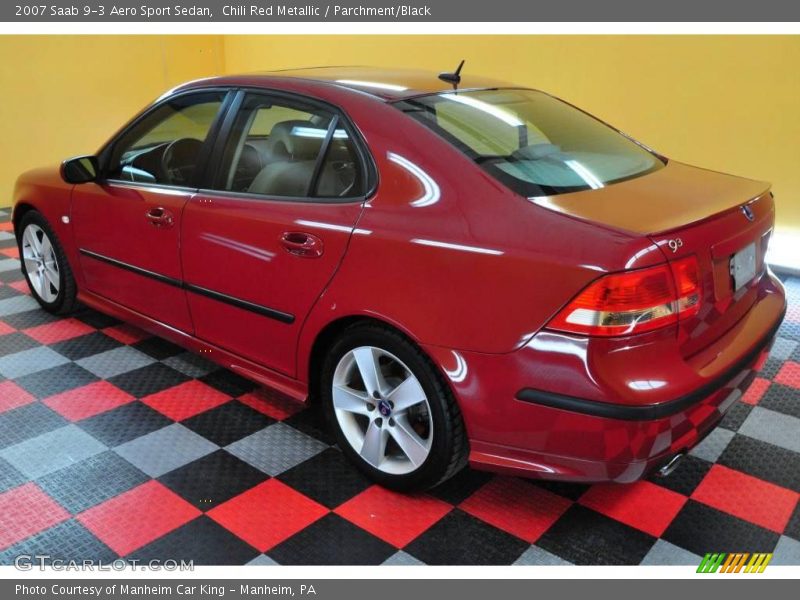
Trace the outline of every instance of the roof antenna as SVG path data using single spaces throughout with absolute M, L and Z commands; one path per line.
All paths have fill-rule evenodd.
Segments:
M 445 82 L 453 84 L 453 89 L 456 90 L 458 85 L 461 81 L 460 73 L 465 62 L 466 61 L 462 59 L 457 68 L 454 72 L 443 72 L 438 75 L 439 79 Z

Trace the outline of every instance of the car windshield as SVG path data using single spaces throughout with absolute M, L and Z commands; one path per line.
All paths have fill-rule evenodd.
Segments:
M 491 90 L 441 93 L 409 99 L 396 103 L 397 107 L 438 133 L 468 156 L 491 175 L 516 192 L 527 197 L 546 196 L 598 188 L 646 174 L 664 167 L 662 160 L 646 149 L 588 114 L 542 92 L 517 89 L 495 89 Z

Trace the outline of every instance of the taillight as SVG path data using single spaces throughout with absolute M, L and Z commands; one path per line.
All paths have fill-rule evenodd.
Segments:
M 618 336 L 644 332 L 677 323 L 678 319 L 688 318 L 699 311 L 701 301 L 698 263 L 696 257 L 692 256 L 664 265 L 603 276 L 588 286 L 575 298 L 549 323 L 548 328 L 567 332 L 593 336 Z

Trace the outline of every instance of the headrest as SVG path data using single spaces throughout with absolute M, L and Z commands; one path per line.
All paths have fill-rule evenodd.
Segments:
M 311 121 L 297 120 L 278 122 L 273 127 L 270 134 L 270 140 L 273 144 L 282 143 L 293 160 L 312 160 L 316 158 L 328 130 L 314 125 Z

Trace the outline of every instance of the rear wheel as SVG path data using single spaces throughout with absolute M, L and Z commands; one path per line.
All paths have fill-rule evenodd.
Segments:
M 340 446 L 345 455 L 370 477 L 384 486 L 400 490 L 423 489 L 431 487 L 452 476 L 466 464 L 467 445 L 462 418 L 449 389 L 427 357 L 407 339 L 395 331 L 379 325 L 361 324 L 349 328 L 330 350 L 323 365 L 320 390 L 327 414 Z
M 76 306 L 76 287 L 73 275 L 62 247 L 46 219 L 38 211 L 30 211 L 24 215 L 18 229 L 19 235 L 18 241 L 20 258 L 22 269 L 33 296 L 44 309 L 54 314 L 62 315 L 71 312 Z

